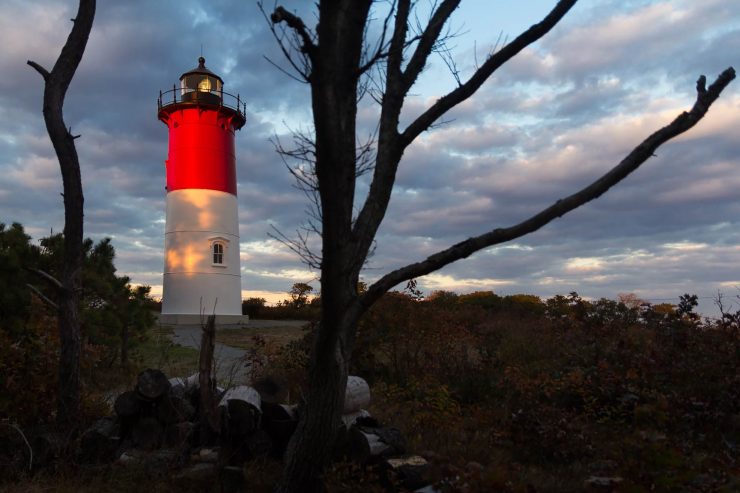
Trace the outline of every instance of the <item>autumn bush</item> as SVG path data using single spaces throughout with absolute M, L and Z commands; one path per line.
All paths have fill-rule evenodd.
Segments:
M 582 491 L 591 478 L 608 478 L 619 483 L 619 491 L 738 491 L 740 487 L 740 372 L 740 343 L 733 325 L 700 319 L 693 311 L 697 299 L 685 294 L 677 306 L 650 306 L 603 299 L 586 301 L 576 293 L 544 300 L 530 295 L 499 296 L 487 291 L 463 295 L 442 291 L 424 299 L 408 292 L 387 294 L 364 316 L 358 331 L 351 372 L 370 380 L 374 396 L 371 412 L 382 421 L 403 429 L 413 452 L 422 454 L 433 463 L 431 477 L 445 491 Z M 300 371 L 310 348 L 310 335 L 287 348 L 284 357 L 278 355 L 274 362 Z M 333 491 L 339 479 L 357 485 L 359 470 L 343 468 L 332 477 Z

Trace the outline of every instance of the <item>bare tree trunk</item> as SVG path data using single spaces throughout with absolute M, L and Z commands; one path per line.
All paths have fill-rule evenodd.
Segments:
M 218 433 L 220 429 L 219 415 L 217 411 L 212 380 L 212 371 L 214 362 L 215 336 L 215 315 L 209 315 L 206 325 L 202 327 L 202 334 L 199 358 L 199 380 L 201 428 L 200 434 L 201 442 L 206 443 Z
M 63 103 L 69 85 L 82 58 L 93 23 L 96 5 L 95 0 L 80 0 L 78 12 L 71 32 L 51 72 L 31 60 L 27 63 L 41 74 L 45 82 L 43 113 L 47 130 L 55 150 L 61 168 L 65 214 L 64 237 L 64 267 L 59 291 L 58 318 L 60 338 L 59 387 L 57 422 L 61 427 L 75 423 L 78 416 L 80 398 L 79 393 L 79 363 L 81 347 L 79 313 L 79 295 L 81 288 L 81 275 L 83 256 L 83 195 L 79 162 L 74 140 L 80 136 L 73 136 L 63 120 Z
M 309 395 L 297 429 L 287 448 L 285 468 L 276 492 L 315 491 L 320 488 L 319 477 L 324 466 L 329 462 L 337 433 L 343 404 L 356 319 L 347 315 L 357 302 L 357 284 L 363 260 L 353 255 L 352 220 L 356 173 L 356 134 L 358 72 L 363 46 L 363 30 L 371 4 L 370 0 L 355 0 L 337 5 L 322 3 L 319 7 L 322 21 L 318 28 L 319 45 L 313 52 L 313 65 L 311 75 L 313 112 L 316 135 L 316 172 L 320 183 L 319 192 L 322 214 L 322 251 L 321 274 L 322 296 L 321 320 L 312 350 L 309 377 Z

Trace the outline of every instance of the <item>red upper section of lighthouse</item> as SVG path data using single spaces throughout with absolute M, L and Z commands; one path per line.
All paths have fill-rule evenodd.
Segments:
M 169 128 L 169 152 L 166 166 L 167 190 L 172 191 L 180 189 L 210 189 L 223 191 L 236 195 L 236 166 L 234 136 L 234 129 L 231 116 L 218 111 L 198 108 L 183 108 L 173 112 L 168 112 L 165 122 Z
M 197 68 L 182 74 L 180 87 L 160 94 L 158 102 L 158 118 L 169 127 L 169 152 L 166 168 L 167 190 L 172 191 L 180 189 L 209 189 L 222 191 L 236 195 L 236 165 L 234 139 L 234 132 L 246 123 L 245 112 L 239 96 L 233 96 L 223 92 L 223 83 L 220 77 L 205 68 L 205 60 L 201 57 Z

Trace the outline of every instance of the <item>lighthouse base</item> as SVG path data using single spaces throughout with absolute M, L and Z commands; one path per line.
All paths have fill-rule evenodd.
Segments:
M 160 314 L 158 320 L 159 324 L 167 326 L 198 325 L 205 325 L 208 315 L 188 314 Z M 249 315 L 220 315 L 216 314 L 216 327 L 226 325 L 247 325 L 249 321 Z

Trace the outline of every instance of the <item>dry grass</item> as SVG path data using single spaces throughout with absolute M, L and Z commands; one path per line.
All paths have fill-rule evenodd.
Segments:
M 217 332 L 216 337 L 217 342 L 233 347 L 244 349 L 251 349 L 255 347 L 255 338 L 260 338 L 264 339 L 267 345 L 274 347 L 282 347 L 293 341 L 300 339 L 305 333 L 301 326 L 291 325 L 279 326 L 261 328 L 253 328 L 223 329 Z

